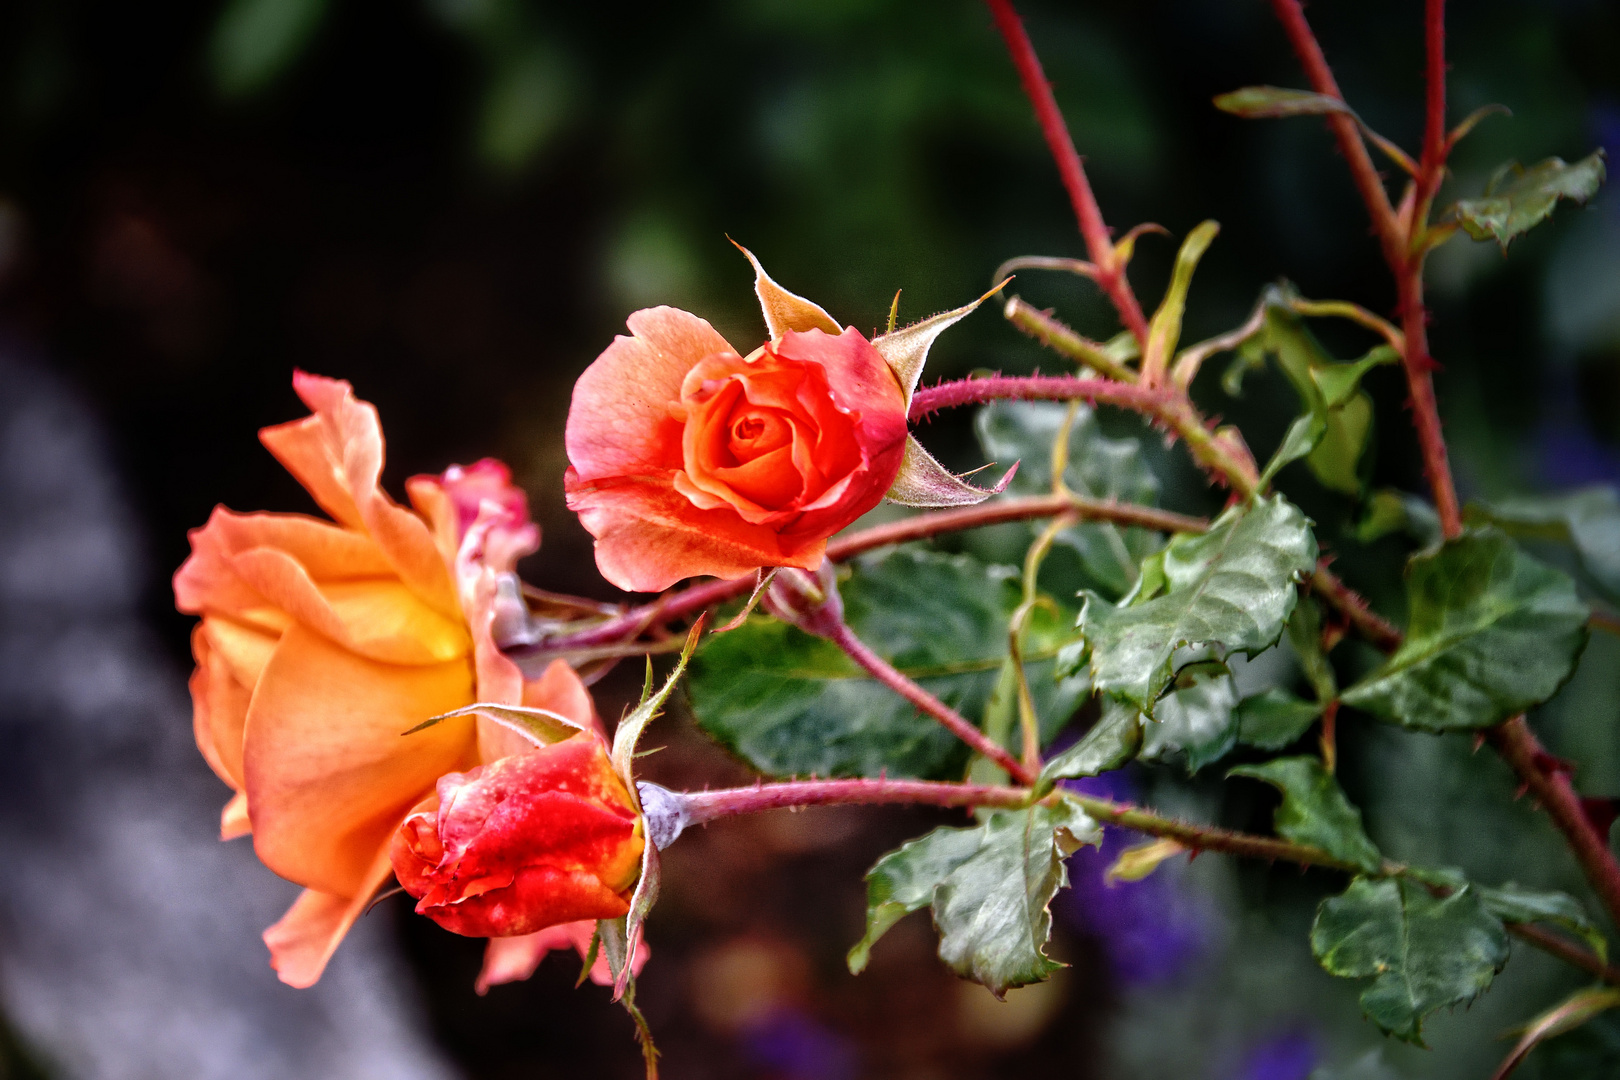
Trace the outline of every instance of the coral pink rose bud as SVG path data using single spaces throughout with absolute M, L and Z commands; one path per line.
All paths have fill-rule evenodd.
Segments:
M 623 917 L 629 909 L 629 891 L 638 877 L 644 842 L 640 819 L 630 795 L 613 770 L 600 735 L 586 731 L 559 743 L 504 758 L 462 774 L 452 773 L 438 780 L 436 808 L 430 799 L 407 817 L 394 837 L 390 857 L 400 884 L 418 900 L 416 911 L 465 936 L 504 937 L 529 934 L 567 922 Z
M 566 427 L 568 503 L 595 538 L 598 567 L 607 579 L 627 591 L 657 591 L 691 576 L 740 577 L 766 567 L 819 568 L 828 538 L 887 498 L 908 506 L 965 506 L 1002 489 L 980 490 L 946 471 L 906 432 L 909 403 L 933 340 L 984 300 L 871 339 L 840 325 L 818 306 L 781 288 L 745 250 L 756 270 L 756 290 L 771 340 L 744 356 L 702 319 L 671 307 L 638 310 L 627 319 L 631 337 L 619 336 L 582 375 L 575 387 Z
M 743 356 L 698 317 L 672 308 L 654 308 L 630 316 L 631 337 L 619 337 L 578 381 L 567 425 L 568 501 L 598 541 L 597 562 L 607 579 L 627 590 L 656 591 L 689 576 L 739 577 L 764 566 L 818 567 L 827 538 L 879 503 L 900 469 L 907 434 L 905 393 L 883 358 L 857 330 L 790 332 Z

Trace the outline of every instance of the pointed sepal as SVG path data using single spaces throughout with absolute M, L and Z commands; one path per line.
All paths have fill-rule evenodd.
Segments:
M 983 490 L 948 470 L 929 454 L 914 437 L 908 435 L 900 469 L 893 484 L 884 497 L 893 503 L 916 508 L 937 508 L 972 505 L 982 502 L 1005 489 L 1017 471 L 1016 462 L 993 488 Z
M 902 388 L 908 409 L 932 345 L 943 331 L 972 312 L 985 301 L 1005 287 L 1010 278 L 1005 278 L 981 297 L 965 306 L 938 314 L 906 327 L 876 337 L 871 343 L 893 371 Z M 955 503 L 930 505 L 960 505 Z
M 453 718 L 465 716 L 477 716 L 518 734 L 539 747 L 550 745 L 588 730 L 586 726 L 550 710 L 493 703 L 476 703 L 431 718 L 403 732 L 402 735 L 411 735 Z
M 789 331 L 801 332 L 816 329 L 835 335 L 842 333 L 842 327 L 820 306 L 783 288 L 768 275 L 758 260 L 748 249 L 732 240 L 734 245 L 749 260 L 756 272 L 755 289 L 771 340 L 776 341 Z

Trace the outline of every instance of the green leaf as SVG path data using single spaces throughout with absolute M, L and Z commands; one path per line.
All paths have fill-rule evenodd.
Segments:
M 1228 510 L 1202 535 L 1177 535 L 1163 553 L 1164 594 L 1127 607 L 1115 607 L 1096 595 L 1086 592 L 1080 620 L 1081 631 L 1089 646 L 1094 687 L 1123 699 L 1153 716 L 1155 704 L 1174 678 L 1178 651 L 1189 645 L 1205 646 L 1218 661 L 1237 650 L 1253 655 L 1275 644 L 1296 601 L 1295 581 L 1315 566 L 1316 544 L 1304 515 L 1280 495 Z
M 1523 554 L 1505 534 L 1495 528 L 1473 529 L 1433 550 L 1417 554 L 1410 560 L 1407 577 L 1409 624 L 1403 645 L 1385 663 L 1343 694 L 1342 701 L 1380 718 L 1420 730 L 1439 731 L 1488 727 L 1551 698 L 1571 675 L 1587 638 L 1588 608 L 1579 601 L 1569 577 Z
M 1051 927 L 1050 900 L 1067 882 L 1064 860 L 1082 844 L 1101 838 L 1095 823 L 1068 801 L 1053 806 L 1038 805 L 1025 810 L 993 812 L 982 825 L 969 828 L 942 827 L 880 859 L 868 874 L 868 923 L 866 933 L 847 957 L 851 972 L 858 973 L 867 965 L 872 945 L 905 914 L 932 905 L 940 938 L 939 955 L 953 970 L 1003 996 L 1008 989 L 1046 979 L 1062 965 L 1044 955 Z
M 1487 987 L 1508 958 L 1508 940 L 1500 920 L 1488 911 L 1474 887 L 1464 886 L 1441 899 L 1420 883 L 1405 880 L 1356 878 L 1343 895 L 1322 902 L 1311 933 L 1312 949 L 1324 969 L 1337 976 L 1374 979 L 1360 996 L 1363 1012 L 1389 1034 L 1421 1046 L 1423 1018 L 1435 1010 L 1470 1001 Z
M 1323 711 L 1319 704 L 1305 701 L 1288 691 L 1280 688 L 1274 688 L 1244 699 L 1237 706 L 1237 740 L 1243 744 L 1264 750 L 1280 750 L 1294 743 L 1308 731 Z
M 1217 673 L 1204 672 L 1186 673 L 1178 680 L 1179 688 L 1164 696 L 1157 704 L 1152 721 L 1145 724 L 1140 755 L 1143 760 L 1154 761 L 1176 757 L 1182 760 L 1189 775 L 1230 752 L 1237 740 L 1238 724 L 1235 708 L 1239 696 L 1231 676 L 1223 670 Z
M 1150 358 L 1156 356 L 1164 361 L 1173 355 L 1180 338 L 1185 305 L 1193 275 L 1199 262 L 1219 232 L 1219 223 L 1207 219 L 1190 231 L 1178 251 L 1170 282 L 1162 299 L 1150 322 L 1146 355 Z
M 1487 521 L 1498 525 L 1511 535 L 1526 539 L 1548 540 L 1572 545 L 1576 551 L 1583 568 L 1607 599 L 1620 604 L 1620 497 L 1612 487 L 1593 487 L 1550 496 L 1520 496 L 1468 507 L 1470 521 Z
M 1381 854 L 1365 833 L 1360 810 L 1351 804 L 1336 780 L 1316 757 L 1301 756 L 1271 760 L 1262 764 L 1233 768 L 1227 775 L 1249 777 L 1269 783 L 1282 792 L 1283 800 L 1275 815 L 1275 829 L 1279 835 L 1294 842 L 1314 847 L 1368 872 L 1376 872 L 1382 864 Z
M 1548 218 L 1560 197 L 1583 204 L 1595 194 L 1605 178 L 1604 150 L 1600 148 L 1572 165 L 1554 156 L 1528 169 L 1510 161 L 1497 170 L 1488 182 L 1480 198 L 1460 200 L 1451 208 L 1457 220 L 1474 240 L 1495 239 L 1504 250 L 1513 239 Z
M 1013 493 L 1044 494 L 1052 490 L 1052 450 L 1068 410 L 1066 405 L 1040 402 L 999 401 L 981 407 L 975 419 L 975 429 L 985 460 L 1005 462 L 1020 460 L 1022 465 L 1008 488 Z M 1094 409 L 1081 404 L 1070 429 L 1064 482 L 1072 491 L 1095 498 L 1151 506 L 1157 503 L 1160 485 L 1146 463 L 1139 440 L 1107 438 L 1100 433 Z M 1137 581 L 1140 562 L 1163 546 L 1157 532 L 1105 522 L 1082 522 L 1058 534 L 1054 543 L 1075 553 L 1087 584 L 1114 598 L 1127 593 Z
M 1214 105 L 1222 111 L 1248 119 L 1283 118 L 1309 115 L 1353 114 L 1346 104 L 1338 98 L 1309 91 L 1262 85 L 1246 87 L 1214 97 Z
M 1360 464 L 1373 423 L 1372 399 L 1360 391 L 1360 381 L 1376 366 L 1397 362 L 1399 357 L 1388 345 L 1378 345 L 1358 360 L 1341 363 L 1328 354 L 1289 304 L 1293 295 L 1290 288 L 1272 286 L 1262 295 L 1268 309 L 1262 330 L 1245 342 L 1239 351 L 1240 361 L 1228 370 L 1223 381 L 1229 393 L 1237 394 L 1244 371 L 1263 365 L 1264 357 L 1273 355 L 1299 396 L 1305 412 L 1290 428 L 1265 471 L 1263 479 L 1268 483 L 1284 465 L 1303 457 L 1316 479 L 1328 489 L 1357 496 L 1362 488 Z
M 1135 707 L 1105 696 L 1101 702 L 1101 716 L 1087 733 L 1070 748 L 1050 759 L 1042 770 L 1040 787 L 1044 790 L 1059 779 L 1095 776 L 1121 767 L 1137 755 L 1143 743 L 1143 724 L 1141 714 Z
M 1305 676 L 1310 683 L 1319 708 L 1324 707 L 1338 696 L 1336 675 L 1322 647 L 1320 610 L 1315 599 L 1299 602 L 1286 625 L 1289 639 Z
M 267 88 L 302 55 L 326 15 L 327 0 L 229 0 L 220 14 L 209 43 L 209 59 L 217 90 L 227 98 L 246 97 Z
M 967 761 L 967 749 L 940 725 L 868 675 L 833 644 L 772 619 L 756 617 L 735 630 L 708 638 L 694 659 L 687 692 L 699 725 L 761 771 L 771 775 L 830 776 L 888 775 L 933 778 L 960 778 Z M 847 622 L 873 649 L 942 700 L 970 718 L 983 715 L 1007 653 L 1007 623 L 1023 597 L 1015 569 L 985 565 L 971 558 L 903 548 L 883 557 L 859 561 L 850 580 L 841 586 Z M 1071 612 L 1037 606 L 1027 624 L 1024 648 L 1027 674 L 1045 738 L 1053 736 L 1088 692 L 1085 678 L 1056 678 L 1054 657 L 1070 632 Z
M 1476 887 L 1488 910 L 1505 922 L 1548 922 L 1558 925 L 1583 938 L 1600 958 L 1607 960 L 1609 942 L 1578 900 L 1563 892 L 1526 889 L 1512 882 L 1496 888 Z

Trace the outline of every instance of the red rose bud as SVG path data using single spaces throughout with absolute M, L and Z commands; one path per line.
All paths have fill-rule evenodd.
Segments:
M 392 843 L 391 860 L 402 888 L 419 900 L 415 911 L 464 936 L 499 937 L 530 934 L 552 926 L 581 920 L 618 918 L 628 912 L 629 891 L 637 879 L 644 843 L 640 820 L 630 795 L 613 770 L 600 736 L 589 731 L 555 744 L 507 757 L 462 774 L 450 773 L 437 782 L 437 808 L 426 802 L 404 820 Z

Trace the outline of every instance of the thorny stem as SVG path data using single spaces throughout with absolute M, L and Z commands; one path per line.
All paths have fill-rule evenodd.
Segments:
M 1118 382 L 1135 383 L 1135 372 L 1109 354 L 1103 344 L 1086 338 L 1045 312 L 1035 308 L 1015 294 L 1007 300 L 1003 311 L 1004 317 L 1016 327 L 1049 348 Z
M 983 733 L 980 729 L 891 665 L 867 646 L 846 624 L 840 620 L 826 629 L 826 636 L 875 678 L 933 718 L 974 750 L 1000 767 L 1010 776 L 1028 786 L 1035 782 L 1038 772 L 1030 769 Z
M 1446 151 L 1445 106 L 1444 0 L 1425 0 L 1426 95 L 1424 147 L 1419 171 L 1403 220 L 1398 220 L 1350 118 L 1336 115 L 1328 118 L 1369 210 L 1399 291 L 1399 307 L 1405 338 L 1403 357 L 1417 436 L 1444 535 L 1449 538 L 1460 534 L 1462 523 L 1432 382 L 1433 361 L 1429 354 L 1423 287 L 1423 268 L 1428 246 L 1425 234 L 1430 204 L 1444 177 Z M 1588 822 L 1564 767 L 1547 753 L 1521 714 L 1490 731 L 1489 740 L 1553 819 L 1615 923 L 1620 926 L 1620 867 L 1604 838 Z M 1343 99 L 1297 0 L 1273 0 L 1273 6 L 1316 91 Z
M 874 549 L 973 528 L 1072 513 L 1081 520 L 1105 521 L 1170 533 L 1204 531 L 1209 524 L 1199 518 L 1143 506 L 1070 494 L 996 499 L 976 506 L 920 514 L 833 539 L 828 543 L 827 557 L 840 562 Z M 706 582 L 669 594 L 582 631 L 544 641 L 536 645 L 509 649 L 507 654 L 521 661 L 625 643 L 651 628 L 691 616 L 749 592 L 756 585 L 753 577 Z
M 724 789 L 680 793 L 686 826 L 696 825 L 731 816 L 772 810 L 834 805 L 919 805 L 946 808 L 1024 808 L 1036 801 L 1030 788 L 914 780 L 878 778 L 798 780 Z M 1194 853 L 1207 851 L 1361 874 L 1366 871 L 1316 848 L 1284 840 L 1180 820 L 1127 804 L 1067 790 L 1038 801 L 1069 800 L 1099 822 L 1178 842 Z M 1603 980 L 1620 985 L 1620 970 L 1607 966 L 1592 952 L 1538 926 L 1509 922 L 1506 928 L 1527 942 Z M 1385 861 L 1377 872 L 1383 876 L 1398 876 L 1407 870 L 1402 864 Z
M 1402 352 L 1414 422 L 1425 468 L 1445 536 L 1454 536 L 1461 531 L 1461 518 L 1433 387 L 1434 363 L 1429 353 L 1422 276 L 1426 250 L 1422 233 L 1426 227 L 1429 204 L 1445 173 L 1444 0 L 1426 0 L 1426 116 L 1424 150 L 1411 208 L 1397 216 L 1353 118 L 1339 113 L 1326 117 L 1370 215 L 1388 265 L 1396 281 L 1405 346 Z M 1344 100 L 1302 9 L 1301 0 L 1272 0 L 1272 5 L 1315 91 Z
M 1084 400 L 1121 406 L 1156 416 L 1174 403 L 1174 396 L 1163 391 L 1105 378 L 1081 378 L 1070 375 L 996 376 L 954 380 L 919 389 L 914 395 L 908 417 L 913 422 L 942 409 L 1000 399 L 1043 400 Z
M 1607 837 L 1597 831 L 1585 814 L 1568 775 L 1568 767 L 1548 754 L 1520 715 L 1490 730 L 1488 737 L 1494 747 L 1513 769 L 1562 833 L 1593 888 L 1616 925 L 1620 927 L 1620 867 L 1609 848 Z
M 1620 985 L 1620 969 L 1605 963 L 1597 955 L 1554 932 L 1532 924 L 1507 922 L 1505 926 L 1507 930 L 1528 943 L 1612 985 Z
M 1125 265 L 1113 243 L 1075 147 L 1027 33 L 1009 0 L 986 0 L 999 30 L 1004 38 L 1024 90 L 1031 103 L 1071 201 L 1090 256 L 1097 269 L 1096 281 L 1117 309 L 1122 322 L 1145 350 L 1148 337 L 1148 323 L 1125 275 Z
M 947 382 L 918 391 L 912 400 L 911 419 L 918 419 L 943 408 L 999 400 L 1084 400 L 1118 405 L 1140 412 L 1184 439 L 1194 460 L 1244 497 L 1258 490 L 1258 470 L 1243 446 L 1210 429 L 1192 403 L 1182 395 L 1106 379 L 1083 379 L 1072 376 L 1035 376 L 996 376 Z
M 1405 240 L 1382 180 L 1353 118 L 1343 113 L 1333 113 L 1325 118 L 1351 171 L 1352 178 L 1368 209 L 1387 260 L 1393 265 L 1404 263 Z M 1344 98 L 1305 17 L 1301 0 L 1272 0 L 1272 6 L 1315 91 L 1343 102 Z

